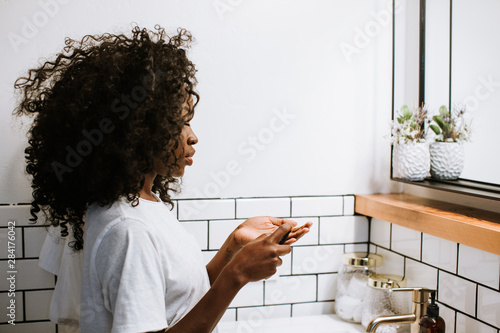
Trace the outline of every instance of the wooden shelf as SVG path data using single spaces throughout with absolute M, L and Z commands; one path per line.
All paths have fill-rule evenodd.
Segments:
M 493 212 L 458 205 L 405 194 L 373 194 L 369 195 L 355 195 L 355 209 L 356 213 L 376 218 L 422 232 L 482 250 L 500 255 L 500 214 Z

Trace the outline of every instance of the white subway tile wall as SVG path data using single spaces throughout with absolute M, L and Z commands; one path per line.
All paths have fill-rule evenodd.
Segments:
M 492 290 L 482 286 L 478 286 L 478 312 L 477 317 L 487 323 L 496 327 L 500 327 L 500 292 L 490 291 Z
M 30 321 L 34 321 L 41 320 L 48 318 L 49 314 L 49 308 L 53 291 L 51 290 L 44 290 L 40 291 L 25 291 L 26 313 L 26 320 Z
M 344 204 L 342 196 L 335 196 L 333 197 L 314 197 L 292 198 L 292 216 L 334 216 L 343 214 L 343 206 Z
M 372 219 L 370 226 L 370 251 L 381 254 L 384 259 L 384 263 L 377 272 L 406 275 L 408 287 L 426 287 L 438 290 L 438 303 L 440 303 L 440 313 L 446 323 L 446 332 L 460 332 L 469 333 L 483 332 L 500 333 L 500 256 L 409 229 L 382 220 Z
M 459 250 L 458 271 L 458 275 L 462 276 L 481 283 L 492 288 L 498 288 L 500 281 L 500 256 L 477 249 L 469 247 L 464 245 L 460 245 Z
M 368 225 L 368 218 L 363 216 L 342 216 L 340 217 L 320 217 L 319 229 L 320 235 L 320 244 L 328 244 L 351 243 L 368 242 L 368 234 L 369 230 Z
M 327 313 L 333 313 L 333 302 L 335 298 L 337 275 L 341 255 L 346 251 L 355 250 L 365 251 L 368 247 L 369 237 L 369 219 L 363 216 L 354 216 L 354 195 L 340 196 L 203 199 L 177 199 L 173 211 L 187 231 L 192 234 L 202 249 L 205 262 L 209 262 L 231 232 L 249 216 L 268 215 L 295 219 L 300 226 L 308 221 L 314 222 L 311 231 L 293 246 L 292 254 L 284 257 L 276 275 L 267 280 L 249 284 L 236 296 L 222 320 L 229 320 L 270 317 L 289 317 L 293 315 L 303 315 Z M 16 297 L 17 303 L 16 326 L 8 325 L 5 318 L 1 318 L 0 332 L 24 332 L 24 330 L 55 332 L 55 325 L 48 321 L 48 308 L 52 291 L 55 284 L 55 277 L 37 267 L 37 259 L 46 234 L 45 228 L 29 224 L 29 205 L 8 205 L 0 207 L 0 271 L 8 272 L 8 253 L 7 248 L 8 220 L 15 220 L 17 278 L 16 283 Z M 10 302 L 8 295 L 9 285 L 6 279 L 0 281 L 0 305 Z
M 461 313 L 457 313 L 456 318 L 456 333 L 497 333 L 497 329 L 496 329 L 481 322 L 465 315 Z
M 236 199 L 236 218 L 247 218 L 255 216 L 263 216 L 286 217 L 290 217 L 290 198 L 269 198 L 265 199 L 259 198 L 255 198 L 251 199 Z
M 259 281 L 257 282 L 251 282 L 244 286 L 238 293 L 231 303 L 230 307 L 249 306 L 253 306 L 264 305 L 264 281 Z
M 386 249 L 379 247 L 375 249 L 376 254 L 377 253 L 383 256 L 383 265 L 377 268 L 377 273 L 382 274 L 393 274 L 397 275 L 404 276 L 405 261 L 405 257 L 401 255 Z
M 243 320 L 247 321 L 267 319 L 268 318 L 277 318 L 290 317 L 291 313 L 291 304 L 285 305 L 272 305 L 252 307 L 241 307 L 237 309 L 237 314 L 238 320 Z
M 338 274 L 332 273 L 326 274 L 318 274 L 318 301 L 331 301 L 335 300 L 337 288 L 337 282 Z
M 378 245 L 384 247 L 388 249 L 390 248 L 391 234 L 391 224 L 385 221 L 376 218 L 372 218 L 371 222 L 370 239 L 370 243 Z
M 430 235 L 423 233 L 422 257 L 422 261 L 446 271 L 453 273 L 457 273 L 457 243 Z
M 252 283 L 245 287 L 234 300 L 222 319 L 223 321 L 244 320 L 332 313 L 336 294 L 337 272 L 341 255 L 346 252 L 371 250 L 384 256 L 384 265 L 378 269 L 379 273 L 406 275 L 409 286 L 422 286 L 439 289 L 438 300 L 441 305 L 441 313 L 447 324 L 447 332 L 490 332 L 499 333 L 500 325 L 500 256 L 494 255 L 380 220 L 354 215 L 354 195 L 339 196 L 203 199 L 178 199 L 173 211 L 189 233 L 193 235 L 200 245 L 205 262 L 209 262 L 229 234 L 248 217 L 256 215 L 272 215 L 291 218 L 302 224 L 308 221 L 314 222 L 310 232 L 293 247 L 292 253 L 283 258 L 283 263 L 276 275 L 265 281 Z M 8 221 L 15 221 L 16 251 L 16 326 L 7 324 L 7 315 L 0 319 L 0 332 L 56 332 L 56 325 L 48 321 L 48 305 L 55 282 L 54 276 L 38 268 L 37 259 L 45 234 L 45 229 L 28 223 L 29 205 L 0 205 L 0 271 L 8 272 Z M 8 280 L 0 280 L 0 306 L 5 309 L 10 301 Z
M 235 218 L 235 199 L 202 199 L 200 200 L 178 200 L 178 218 L 180 221 L 185 220 L 201 220 L 218 219 Z
M 292 316 L 307 316 L 316 315 L 329 314 L 334 313 L 334 302 L 330 301 L 331 302 L 320 302 L 306 303 L 292 304 Z
M 198 244 L 202 250 L 208 250 L 208 221 L 185 221 L 180 223 L 196 240 Z
M 437 276 L 438 270 L 435 268 L 414 260 L 410 258 L 406 258 L 405 264 L 405 275 L 407 279 L 407 286 L 419 286 L 431 289 L 437 289 Z
M 354 215 L 355 211 L 355 199 L 354 195 L 346 195 L 344 196 L 343 197 L 343 215 Z
M 397 225 L 393 224 L 392 227 L 392 232 L 391 241 L 392 239 L 391 249 L 394 251 L 413 258 L 420 261 L 421 247 L 421 233 L 414 230 L 410 229 Z

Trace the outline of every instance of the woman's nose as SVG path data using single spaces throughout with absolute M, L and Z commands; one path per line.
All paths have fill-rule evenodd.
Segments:
M 187 141 L 188 145 L 194 145 L 198 143 L 198 139 L 193 130 L 191 129 L 189 134 L 188 135 L 188 139 Z

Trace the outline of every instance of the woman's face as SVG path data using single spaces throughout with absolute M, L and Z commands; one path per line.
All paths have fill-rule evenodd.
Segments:
M 195 152 L 193 145 L 197 143 L 198 139 L 190 125 L 191 118 L 187 116 L 189 111 L 193 106 L 193 99 L 191 95 L 189 99 L 184 102 L 182 112 L 182 117 L 186 120 L 181 134 L 180 144 L 175 151 L 175 156 L 177 161 L 176 167 L 172 172 L 171 176 L 180 177 L 184 175 L 185 170 L 186 166 L 191 166 L 193 163 L 193 156 Z

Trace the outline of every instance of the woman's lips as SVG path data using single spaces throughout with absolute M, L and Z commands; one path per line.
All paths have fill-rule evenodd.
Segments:
M 195 150 L 193 150 L 193 151 L 186 156 L 185 155 L 186 164 L 190 166 L 193 164 L 193 157 L 195 153 Z

